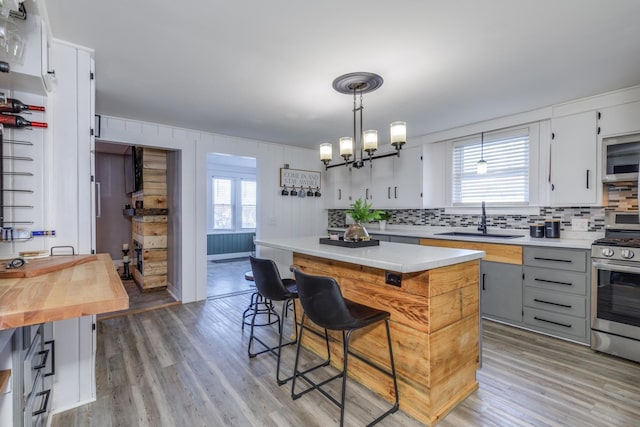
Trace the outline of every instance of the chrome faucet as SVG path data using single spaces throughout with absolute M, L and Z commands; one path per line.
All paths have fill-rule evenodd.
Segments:
M 482 201 L 482 212 L 481 221 L 478 225 L 478 231 L 481 231 L 483 235 L 487 235 L 486 213 L 485 206 L 485 201 Z

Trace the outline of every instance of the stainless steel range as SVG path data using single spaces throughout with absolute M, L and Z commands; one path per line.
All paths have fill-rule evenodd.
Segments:
M 640 219 L 638 211 L 621 213 L 613 212 L 607 214 L 605 221 L 605 237 L 592 243 L 592 324 L 591 345 L 593 349 L 640 362 Z

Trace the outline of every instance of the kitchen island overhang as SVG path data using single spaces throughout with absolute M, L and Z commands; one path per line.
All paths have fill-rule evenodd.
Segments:
M 400 408 L 427 425 L 433 425 L 478 387 L 475 374 L 479 364 L 480 339 L 479 288 L 479 261 L 484 255 L 483 251 L 453 249 L 385 242 L 380 242 L 380 246 L 360 248 L 349 248 L 321 245 L 317 237 L 258 239 L 256 245 L 292 252 L 294 265 L 309 274 L 335 277 L 345 298 L 391 312 L 390 323 L 399 388 Z M 390 401 L 393 401 L 393 388 L 389 379 L 364 363 L 356 363 L 348 369 L 350 376 Z M 387 366 L 383 327 L 377 326 L 354 340 L 354 351 Z M 306 334 L 303 343 L 307 348 L 321 355 L 325 353 L 324 342 L 313 334 Z M 332 359 L 341 367 L 342 359 L 341 334 L 331 334 Z M 401 278 L 397 284 L 389 284 L 389 272 Z

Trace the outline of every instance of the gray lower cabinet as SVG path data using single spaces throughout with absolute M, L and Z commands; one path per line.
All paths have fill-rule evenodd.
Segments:
M 410 244 L 420 245 L 420 238 L 416 237 L 404 236 L 398 236 L 393 235 L 389 236 L 389 241 L 392 242 Z
M 510 322 L 522 322 L 522 266 L 520 265 L 482 261 L 480 270 L 481 302 L 481 312 L 483 317 Z
M 47 424 L 52 396 L 53 381 L 51 377 L 54 373 L 54 343 L 52 339 L 52 323 L 28 326 L 17 329 L 13 335 L 13 367 L 12 371 L 13 383 L 13 426 L 17 427 L 36 426 L 43 426 Z
M 400 236 L 384 234 L 369 233 L 371 239 L 382 241 L 386 241 L 398 243 L 413 244 L 418 245 L 420 241 L 419 237 L 404 236 Z
M 390 241 L 390 235 L 380 234 L 369 233 L 371 239 L 373 239 L 381 241 Z
M 565 249 L 534 247 L 525 247 L 523 255 L 524 260 L 523 301 L 523 321 L 526 326 L 549 334 L 589 344 L 590 294 L 589 280 L 590 276 L 590 257 L 588 251 L 584 250 Z

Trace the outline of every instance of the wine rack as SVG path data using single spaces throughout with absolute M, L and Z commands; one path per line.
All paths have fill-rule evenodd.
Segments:
M 33 205 L 25 204 L 22 195 L 33 194 L 32 188 L 25 188 L 29 181 L 20 177 L 32 177 L 34 173 L 26 171 L 24 165 L 35 160 L 31 157 L 16 153 L 16 147 L 20 148 L 20 152 L 33 146 L 32 142 L 5 138 L 4 129 L 0 128 L 0 242 L 12 242 L 27 241 L 33 239 L 30 233 L 16 226 L 32 225 L 33 221 L 19 220 L 19 210 L 33 209 Z

